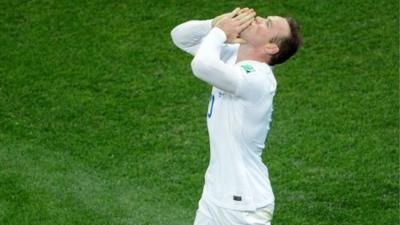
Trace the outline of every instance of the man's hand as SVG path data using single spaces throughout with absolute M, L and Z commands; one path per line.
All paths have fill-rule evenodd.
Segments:
M 232 12 L 227 12 L 229 13 L 225 13 L 220 15 L 216 17 L 212 20 L 212 27 L 215 27 L 216 23 L 217 23 L 223 18 L 229 15 Z M 237 8 L 235 10 L 239 9 L 238 15 L 239 14 L 241 14 L 249 11 L 250 9 L 246 7 L 247 8 L 241 8 L 243 9 Z
M 253 21 L 256 14 L 253 9 L 243 9 L 237 8 L 231 12 L 217 17 L 213 20 L 213 25 L 215 20 L 215 27 L 217 27 L 224 31 L 227 37 L 227 42 L 230 43 L 245 43 L 245 40 L 242 39 L 238 37 L 240 33 L 241 32 L 250 25 L 252 21 Z

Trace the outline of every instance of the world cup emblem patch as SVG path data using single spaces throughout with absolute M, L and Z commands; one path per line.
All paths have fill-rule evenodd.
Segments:
M 255 68 L 254 70 L 253 66 L 247 64 L 244 64 L 240 66 L 247 72 L 245 73 L 250 73 L 255 71 Z

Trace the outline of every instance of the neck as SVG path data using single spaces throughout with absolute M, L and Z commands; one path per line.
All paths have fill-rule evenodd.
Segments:
M 237 63 L 241 61 L 248 60 L 258 61 L 264 63 L 265 63 L 269 60 L 269 56 L 262 51 L 258 49 L 255 48 L 249 44 L 245 43 L 247 44 L 242 44 L 240 45 L 238 54 L 236 62 Z

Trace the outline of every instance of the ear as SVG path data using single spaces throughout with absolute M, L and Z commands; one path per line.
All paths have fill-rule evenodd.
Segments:
M 279 48 L 277 44 L 273 43 L 269 43 L 265 45 L 264 49 L 265 53 L 270 54 L 268 55 L 273 55 L 279 52 Z

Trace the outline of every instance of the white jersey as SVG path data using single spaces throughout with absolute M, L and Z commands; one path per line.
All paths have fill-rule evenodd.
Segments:
M 274 204 L 274 197 L 270 183 L 267 168 L 263 163 L 261 158 L 271 119 L 273 98 L 276 90 L 276 81 L 271 69 L 267 64 L 255 61 L 244 61 L 236 62 L 239 46 L 238 44 L 224 44 L 226 37 L 225 33 L 218 28 L 211 29 L 211 20 L 207 21 L 190 21 L 176 27 L 171 33 L 174 43 L 180 48 L 194 55 L 192 63 L 192 70 L 197 77 L 213 86 L 207 113 L 207 123 L 210 141 L 210 163 L 205 176 L 205 184 L 202 196 L 220 207 L 239 210 L 252 210 Z

